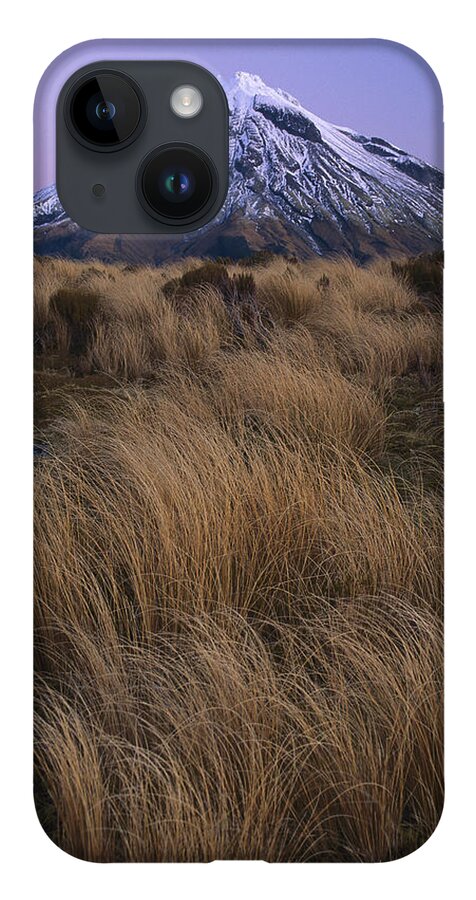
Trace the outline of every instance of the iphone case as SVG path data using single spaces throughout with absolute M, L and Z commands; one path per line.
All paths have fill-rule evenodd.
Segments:
M 433 833 L 440 815 L 443 794 L 442 733 L 442 113 L 439 86 L 427 64 L 408 48 L 384 41 L 146 41 L 96 41 L 73 48 L 55 61 L 40 82 L 35 109 L 35 803 L 41 826 L 58 846 L 75 857 L 96 862 L 193 861 L 260 859 L 273 862 L 394 860 L 414 851 Z M 209 225 L 163 244 L 149 235 L 103 235 L 85 230 L 63 210 L 55 188 L 55 108 L 59 91 L 69 76 L 86 63 L 138 58 L 193 60 L 221 80 L 230 108 L 230 184 L 225 206 Z

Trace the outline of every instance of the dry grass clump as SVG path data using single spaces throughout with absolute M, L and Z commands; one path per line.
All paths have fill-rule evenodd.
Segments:
M 427 597 L 435 607 L 438 596 L 439 513 L 437 501 L 423 500 L 417 487 L 402 500 L 394 476 L 376 472 L 343 442 L 327 444 L 325 429 L 310 421 L 299 422 L 292 416 L 272 419 L 244 414 L 243 406 L 227 395 L 225 383 L 207 399 L 199 385 L 178 378 L 168 391 L 134 393 L 122 401 L 108 396 L 98 414 L 79 406 L 57 425 L 58 454 L 38 473 L 38 511 L 42 525 L 40 550 L 45 556 L 43 568 L 50 608 L 56 596 L 62 609 L 68 596 L 72 618 L 85 591 L 96 590 L 98 582 L 116 605 L 132 591 L 134 615 L 142 617 L 150 629 L 167 618 L 166 595 L 175 610 L 198 612 L 218 602 L 245 612 L 251 608 L 271 615 L 277 600 L 296 609 L 306 579 L 315 593 L 352 597 L 358 594 L 399 590 Z M 368 435 L 355 433 L 362 439 L 367 450 Z
M 49 451 L 36 466 L 36 504 L 37 808 L 45 829 L 67 852 L 92 861 L 143 861 L 235 859 L 362 861 L 394 859 L 417 848 L 435 828 L 442 805 L 441 680 L 441 532 L 439 398 L 440 322 L 387 262 L 362 271 L 348 261 L 296 263 L 263 259 L 252 266 L 257 317 L 236 325 L 236 304 L 229 310 L 224 282 L 201 282 L 199 260 L 158 270 L 45 260 L 39 264 L 36 328 L 42 402 L 48 377 L 64 380 L 38 430 Z M 230 285 L 246 270 L 221 262 Z M 78 307 L 78 292 L 98 299 Z
M 435 658 L 439 657 L 438 625 L 429 610 L 416 610 L 398 597 L 364 598 L 353 604 L 309 596 L 314 611 L 291 623 L 257 618 L 252 623 L 229 610 L 179 620 L 174 630 L 127 640 L 118 636 L 100 616 L 94 630 L 83 627 L 56 634 L 69 665 L 68 691 L 40 682 L 41 711 L 37 715 L 37 750 L 41 763 L 45 804 L 57 841 L 69 852 L 93 861 L 207 861 L 215 859 L 264 859 L 270 861 L 390 860 L 413 849 L 436 823 L 441 805 L 441 711 Z
M 198 299 L 195 308 L 188 316 L 181 316 L 174 307 L 161 298 L 156 301 L 155 308 L 145 317 L 139 313 L 113 317 L 108 321 L 97 320 L 91 325 L 89 345 L 80 362 L 84 372 L 104 372 L 127 381 L 155 379 L 162 369 L 171 365 L 182 366 L 198 370 L 212 359 L 214 355 L 226 342 L 227 322 L 220 331 L 221 318 L 225 318 L 222 308 L 218 308 L 219 300 L 211 293 Z

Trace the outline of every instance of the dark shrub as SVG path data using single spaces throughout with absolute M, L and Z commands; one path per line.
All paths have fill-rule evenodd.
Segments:
M 197 268 L 187 271 L 179 278 L 173 279 L 165 283 L 162 289 L 167 298 L 182 298 L 199 288 L 212 287 L 220 294 L 226 302 L 254 298 L 256 290 L 254 278 L 251 273 L 240 273 L 231 277 L 227 269 L 223 264 L 213 261 L 208 261 Z
M 330 286 L 330 279 L 324 272 L 317 281 L 317 285 L 319 292 L 323 293 L 327 293 Z
M 254 276 L 250 273 L 241 273 L 233 276 L 232 283 L 235 295 L 237 299 L 241 300 L 254 298 L 256 293 L 256 286 Z
M 427 307 L 432 311 L 438 313 L 442 311 L 443 289 L 443 272 L 444 260 L 443 251 L 438 251 L 432 254 L 423 254 L 400 263 L 392 261 L 391 265 L 393 275 L 401 279 L 414 288 Z
M 70 333 L 70 352 L 74 355 L 80 355 L 86 351 L 92 323 L 100 317 L 101 298 L 99 294 L 73 288 L 63 288 L 56 292 L 51 299 L 51 308 L 58 316 L 64 320 L 69 327 Z
M 173 298 L 186 296 L 195 289 L 206 286 L 211 286 L 222 292 L 223 288 L 230 280 L 227 269 L 223 264 L 212 261 L 207 261 L 202 265 L 194 269 L 186 271 L 181 277 L 172 279 L 164 284 L 162 289 L 166 298 Z

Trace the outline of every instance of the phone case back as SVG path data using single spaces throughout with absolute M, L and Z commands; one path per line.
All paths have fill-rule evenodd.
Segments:
M 97 862 L 192 861 L 261 859 L 273 862 L 394 860 L 415 850 L 434 832 L 442 807 L 442 227 L 441 98 L 435 75 L 413 51 L 386 41 L 99 41 L 75 47 L 57 60 L 43 77 L 36 101 L 34 229 L 35 249 L 35 802 L 41 825 L 52 840 L 75 857 Z M 139 58 L 197 61 L 223 82 L 230 110 L 230 186 L 225 206 L 210 225 L 166 241 L 146 236 L 88 232 L 66 215 L 55 189 L 55 104 L 61 86 L 84 63 Z

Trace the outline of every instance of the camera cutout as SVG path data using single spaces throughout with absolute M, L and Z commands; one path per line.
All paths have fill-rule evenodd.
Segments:
M 228 132 L 229 112 L 225 94 L 217 79 L 208 71 L 192 63 L 173 61 L 123 61 L 88 66 L 73 75 L 61 91 L 57 106 L 57 191 L 64 209 L 73 222 L 90 231 L 108 234 L 167 234 L 191 231 L 211 221 L 223 206 L 228 186 Z

